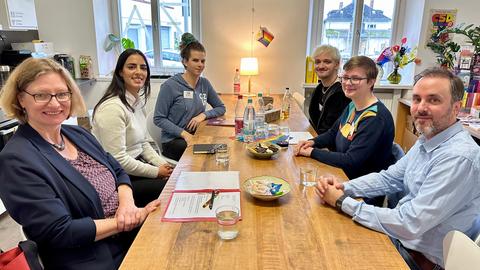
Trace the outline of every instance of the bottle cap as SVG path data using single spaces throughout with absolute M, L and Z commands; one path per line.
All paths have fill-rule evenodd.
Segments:
M 262 92 L 258 92 L 257 96 L 260 97 L 264 96 L 263 95 Z
M 243 99 L 243 95 L 241 94 L 239 94 L 238 97 L 238 99 Z

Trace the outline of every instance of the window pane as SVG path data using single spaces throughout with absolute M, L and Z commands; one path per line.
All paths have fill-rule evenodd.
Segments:
M 150 1 L 134 0 L 119 0 L 121 15 L 120 20 L 122 37 L 127 37 L 135 43 L 135 47 L 145 53 L 151 66 L 153 63 L 153 43 L 151 27 L 152 27 L 151 10 L 151 6 Z M 151 59 L 148 55 L 152 57 Z
M 160 12 L 160 35 L 162 51 L 163 67 L 168 68 L 183 68 L 180 57 L 178 47 L 182 34 L 186 32 L 191 32 L 191 8 L 189 0 L 161 0 L 159 8 Z
M 378 1 L 370 0 L 370 2 L 365 1 L 365 4 L 363 8 L 363 13 L 359 49 L 358 54 L 367 56 L 373 59 L 377 57 L 381 53 L 382 49 L 389 46 L 392 34 L 393 11 L 395 4 L 395 0 L 386 0 Z
M 324 1 L 324 6 L 322 42 L 324 44 L 328 44 L 337 47 L 341 54 L 343 63 L 351 57 L 352 53 L 353 28 L 355 9 L 355 5 L 352 1 L 336 0 Z

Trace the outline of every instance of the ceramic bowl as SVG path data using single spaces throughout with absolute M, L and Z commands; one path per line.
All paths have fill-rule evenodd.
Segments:
M 275 144 L 268 142 L 257 142 L 247 145 L 247 150 L 249 154 L 255 158 L 260 159 L 270 159 L 277 158 L 281 151 L 281 147 Z M 272 151 L 260 152 L 259 152 L 257 147 L 267 148 L 268 149 Z M 276 149 L 276 152 L 275 150 L 271 149 Z
M 249 179 L 242 183 L 242 189 L 255 198 L 260 200 L 269 201 L 275 200 L 283 196 L 284 196 L 290 192 L 291 188 L 288 182 L 280 178 L 272 176 L 258 176 Z M 280 190 L 281 194 L 277 195 L 266 195 L 262 192 L 258 192 L 258 187 L 262 187 L 267 185 L 270 183 L 281 184 Z

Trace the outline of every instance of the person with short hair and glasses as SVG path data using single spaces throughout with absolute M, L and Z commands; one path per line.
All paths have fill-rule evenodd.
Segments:
M 394 163 L 395 159 L 392 153 L 392 147 L 394 135 L 394 127 L 392 115 L 382 102 L 377 99 L 373 93 L 373 89 L 378 71 L 373 60 L 365 56 L 354 56 L 343 67 L 344 71 L 340 79 L 345 96 L 352 100 L 332 127 L 326 132 L 309 141 L 301 141 L 295 149 L 295 154 L 310 157 L 323 163 L 343 169 L 346 175 L 351 179 L 373 172 L 378 172 Z M 367 199 L 376 205 L 383 205 L 383 197 Z
M 440 269 L 444 266 L 443 249 L 443 239 L 449 231 L 456 230 L 466 233 L 470 232 L 480 211 L 480 148 L 456 118 L 460 110 L 464 87 L 461 79 L 447 70 L 439 68 L 429 68 L 416 76 L 412 92 L 412 103 L 410 110 L 416 129 L 422 134 L 405 156 L 386 170 L 351 180 L 342 184 L 333 177 L 320 177 L 316 190 L 322 201 L 353 217 L 353 220 L 371 229 L 387 234 L 412 270 L 425 270 Z M 359 201 L 353 198 L 393 194 L 401 191 L 404 195 L 394 209 L 376 207 L 365 202 Z
M 310 121 L 317 134 L 322 134 L 332 127 L 335 122 L 340 116 L 345 108 L 350 103 L 350 99 L 346 97 L 342 90 L 342 87 L 338 77 L 338 70 L 340 67 L 340 62 L 341 58 L 340 53 L 337 48 L 330 45 L 322 45 L 315 49 L 312 57 L 313 57 L 315 65 L 315 71 L 320 81 L 313 93 L 309 106 L 309 115 Z
M 149 214 L 159 206 L 159 200 L 153 201 L 143 208 L 136 208 L 129 178 L 118 162 L 100 146 L 93 135 L 79 126 L 61 125 L 69 116 L 82 116 L 86 113 L 85 105 L 78 88 L 68 72 L 60 65 L 51 59 L 43 59 L 29 58 L 16 67 L 1 90 L 0 105 L 8 116 L 19 120 L 20 124 L 17 130 L 0 153 L 0 196 L 10 216 L 21 225 L 26 236 L 37 243 L 39 254 L 45 269 L 80 270 L 89 269 L 117 269 L 122 261 L 139 228 Z

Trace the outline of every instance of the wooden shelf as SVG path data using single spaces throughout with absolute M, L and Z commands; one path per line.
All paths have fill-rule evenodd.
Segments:
M 410 129 L 407 124 L 409 121 L 408 119 L 410 115 L 410 108 L 411 102 L 408 100 L 402 98 L 398 100 L 398 105 L 396 117 L 395 139 L 394 141 L 401 146 L 406 153 L 415 143 L 418 138 Z

